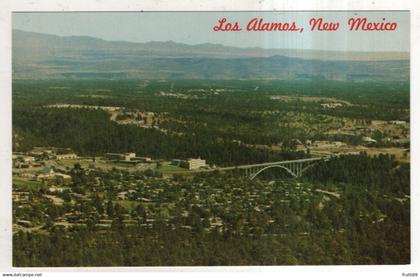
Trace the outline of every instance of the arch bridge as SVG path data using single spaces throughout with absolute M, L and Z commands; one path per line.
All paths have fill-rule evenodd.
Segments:
M 312 158 L 292 160 L 266 163 L 246 165 L 242 165 L 234 167 L 230 167 L 220 168 L 220 170 L 240 170 L 244 175 L 248 177 L 252 180 L 260 174 L 266 170 L 273 168 L 279 168 L 284 170 L 293 177 L 297 178 L 302 176 L 304 172 L 313 166 L 318 162 L 324 160 L 324 161 L 329 159 L 329 157 L 320 157 L 318 158 Z

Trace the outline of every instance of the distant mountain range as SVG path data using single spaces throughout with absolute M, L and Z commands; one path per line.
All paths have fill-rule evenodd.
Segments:
M 285 80 L 304 79 L 323 79 L 364 81 L 369 80 L 385 80 L 404 81 L 409 79 L 409 53 L 401 52 L 337 52 L 314 50 L 244 48 L 224 46 L 219 44 L 209 44 L 189 45 L 170 41 L 166 42 L 156 42 L 138 43 L 119 41 L 107 41 L 93 37 L 79 36 L 63 37 L 52 35 L 13 30 L 12 50 L 13 62 L 13 79 L 94 78 L 119 78 L 164 79 L 176 78 L 189 79 L 281 79 Z

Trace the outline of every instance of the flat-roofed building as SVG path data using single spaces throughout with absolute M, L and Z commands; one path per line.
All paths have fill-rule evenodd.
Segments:
M 187 168 L 190 170 L 198 169 L 206 166 L 206 161 L 200 158 L 196 159 L 195 159 L 192 158 L 187 160 Z
M 151 163 L 152 161 L 153 160 L 149 157 L 136 157 L 131 160 L 135 160 L 145 163 Z

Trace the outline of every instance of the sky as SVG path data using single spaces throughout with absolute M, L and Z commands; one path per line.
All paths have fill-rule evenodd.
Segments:
M 90 36 L 112 41 L 146 42 L 151 41 L 173 41 L 193 45 L 205 43 L 214 43 L 239 47 L 255 47 L 285 49 L 313 49 L 330 51 L 399 52 L 410 52 L 409 12 L 384 11 L 366 12 L 267 12 L 222 12 L 84 12 L 24 13 L 13 13 L 13 29 L 66 36 Z M 248 22 L 255 17 L 262 18 L 267 22 L 296 22 L 297 26 L 304 28 L 304 32 L 246 32 L 245 28 Z M 348 26 L 348 18 L 366 17 L 369 21 L 378 22 L 396 22 L 398 28 L 394 31 L 372 31 L 368 32 L 356 31 L 350 32 Z M 334 32 L 320 31 L 310 31 L 309 21 L 313 17 L 318 18 L 322 17 L 325 22 L 340 22 L 340 29 Z M 244 31 L 239 32 L 215 32 L 213 28 L 221 18 L 225 18 L 230 22 L 238 22 Z

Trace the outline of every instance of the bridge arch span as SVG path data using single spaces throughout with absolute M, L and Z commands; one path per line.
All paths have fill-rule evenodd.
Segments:
M 266 170 L 272 168 L 280 168 L 285 170 L 291 175 L 294 177 L 298 177 L 295 173 L 288 168 L 282 165 L 271 165 L 266 167 L 265 167 L 261 169 L 254 174 L 250 177 L 250 180 L 252 180 L 256 177 L 261 173 Z

